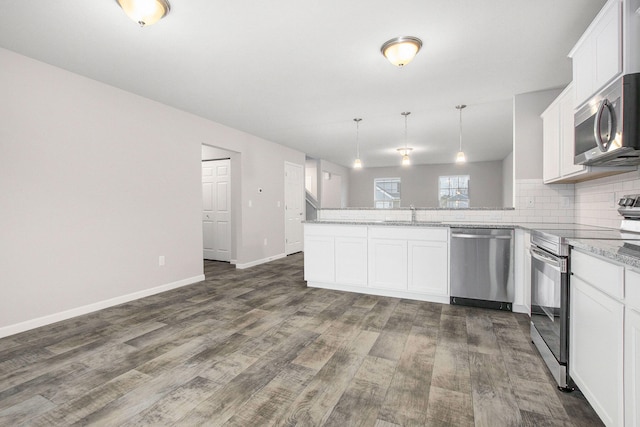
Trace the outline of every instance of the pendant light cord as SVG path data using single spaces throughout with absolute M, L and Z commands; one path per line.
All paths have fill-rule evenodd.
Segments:
M 408 136 L 407 125 L 407 118 L 409 114 L 412 114 L 409 112 L 402 112 L 404 113 L 400 113 L 404 116 L 405 120 L 404 138 L 405 140 L 405 155 L 407 154 L 408 150 L 408 141 L 407 134 Z
M 363 119 L 361 118 L 355 118 L 353 119 L 356 123 L 356 159 L 359 159 L 359 122 Z
M 459 111 L 459 151 L 462 152 L 462 108 L 464 107 L 460 106 Z

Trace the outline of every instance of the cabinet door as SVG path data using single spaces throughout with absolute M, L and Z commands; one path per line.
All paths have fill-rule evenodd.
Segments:
M 622 35 L 621 24 L 621 3 L 618 1 L 613 1 L 602 16 L 594 30 L 593 37 L 593 47 L 595 51 L 595 71 L 593 87 L 593 92 L 597 91 L 622 72 L 622 46 L 621 39 Z
M 397 290 L 407 290 L 407 240 L 386 239 L 372 238 L 369 242 L 369 287 L 390 289 Z
M 335 237 L 335 279 L 336 283 L 352 285 L 356 285 L 367 286 L 367 255 L 368 247 L 366 238 L 356 237 Z
M 624 306 L 619 302 L 599 291 L 573 274 L 570 284 L 570 333 L 569 370 L 571 376 L 606 426 L 617 426 L 623 423 L 623 330 Z
M 630 427 L 640 426 L 640 313 L 628 308 L 627 307 L 625 315 L 625 337 L 624 341 L 625 351 L 625 365 L 624 369 L 625 373 L 624 377 L 625 383 L 625 426 Z
M 575 107 L 587 100 L 593 94 L 594 90 L 595 68 L 594 70 L 595 55 L 595 51 L 592 40 L 586 39 L 579 49 L 575 51 L 572 59 L 573 71 L 573 82 L 575 89 Z
M 546 182 L 556 179 L 560 177 L 560 163 L 559 159 L 560 149 L 560 126 L 559 103 L 554 103 L 542 114 L 543 124 L 543 181 Z
M 447 242 L 414 241 L 408 241 L 408 290 L 410 291 L 443 296 L 448 296 L 448 246 Z
M 608 2 L 586 32 L 584 38 L 572 53 L 573 63 L 573 80 L 576 92 L 576 106 L 583 103 L 614 78 L 622 72 L 622 3 L 616 0 Z
M 305 234 L 304 241 L 304 278 L 306 281 L 331 283 L 335 282 L 335 268 L 334 257 L 335 253 L 333 237 L 310 235 Z

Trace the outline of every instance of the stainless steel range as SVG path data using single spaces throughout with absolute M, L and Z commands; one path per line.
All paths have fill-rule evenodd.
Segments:
M 572 391 L 575 386 L 569 375 L 568 365 L 569 355 L 569 336 L 570 252 L 569 239 L 623 240 L 640 244 L 640 234 L 640 195 L 628 195 L 619 200 L 619 211 L 625 218 L 620 229 L 615 229 L 574 224 L 560 224 L 547 228 L 542 227 L 531 232 L 531 336 L 533 341 L 558 384 L 559 388 L 564 391 Z

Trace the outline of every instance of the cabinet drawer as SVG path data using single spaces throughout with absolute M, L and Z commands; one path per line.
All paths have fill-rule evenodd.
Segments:
M 369 230 L 369 236 L 373 238 L 392 239 L 415 240 L 442 241 L 448 241 L 448 227 L 443 227 L 425 228 L 417 226 L 413 227 L 404 227 L 392 226 L 390 227 L 371 227 Z
M 618 299 L 622 299 L 624 295 L 624 267 L 603 260 L 594 256 L 577 251 L 571 251 L 571 273 L 594 287 L 611 296 Z
M 625 301 L 627 306 L 632 308 L 640 312 L 640 273 L 635 271 L 630 270 L 626 269 L 625 272 Z
M 367 237 L 367 225 L 350 225 L 332 224 L 328 225 L 322 224 L 304 224 L 304 234 L 310 236 L 332 236 L 355 237 Z

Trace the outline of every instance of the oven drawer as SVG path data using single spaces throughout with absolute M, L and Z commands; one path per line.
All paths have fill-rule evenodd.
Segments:
M 592 255 L 573 250 L 570 258 L 571 266 L 570 264 L 571 273 L 594 287 L 615 298 L 620 299 L 624 298 L 624 267 L 603 260 Z

